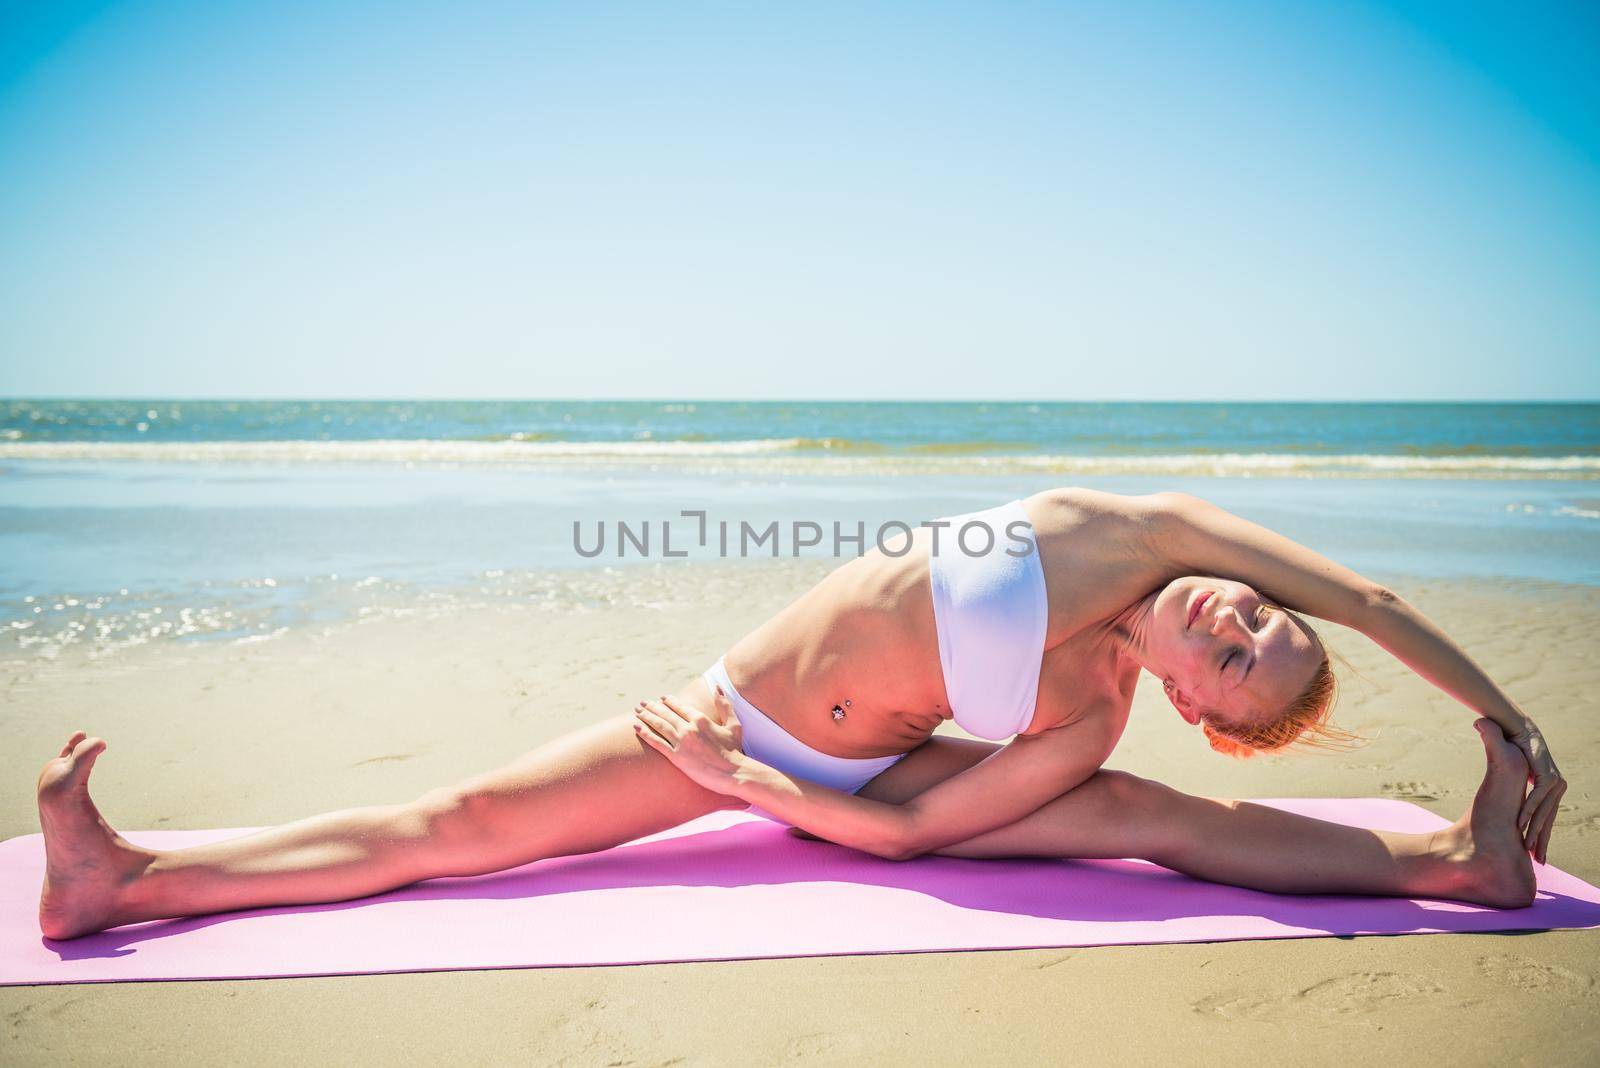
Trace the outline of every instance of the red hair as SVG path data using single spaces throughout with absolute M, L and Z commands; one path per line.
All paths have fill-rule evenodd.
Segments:
M 1329 723 L 1337 692 L 1337 678 L 1332 671 L 1329 656 L 1325 653 L 1306 689 L 1278 716 L 1256 724 L 1240 725 L 1213 722 L 1208 718 L 1202 720 L 1202 729 L 1211 748 L 1220 753 L 1242 759 L 1263 752 L 1278 752 L 1296 743 L 1313 748 L 1349 749 L 1360 741 L 1359 736 Z

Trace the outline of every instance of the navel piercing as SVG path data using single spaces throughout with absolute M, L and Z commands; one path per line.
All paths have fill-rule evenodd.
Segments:
M 840 721 L 844 719 L 846 715 L 844 710 L 852 705 L 851 699 L 846 699 L 842 706 L 837 704 L 831 710 L 834 721 Z

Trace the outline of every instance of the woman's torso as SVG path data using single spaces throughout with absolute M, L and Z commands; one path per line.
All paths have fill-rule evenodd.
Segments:
M 736 643 L 726 654 L 726 669 L 741 694 L 799 740 L 822 752 L 841 757 L 881 756 L 910 751 L 952 715 L 942 670 L 930 579 L 931 528 L 917 529 L 910 550 L 894 556 L 904 545 L 891 543 L 839 567 L 800 598 Z M 1036 708 L 1025 734 L 1035 734 L 1088 715 L 1115 717 L 1120 732 L 1138 671 L 1116 653 L 1101 625 L 1168 578 L 1146 541 L 1142 500 L 1082 490 L 1054 490 L 1023 501 L 1040 557 L 1047 591 L 1048 615 Z

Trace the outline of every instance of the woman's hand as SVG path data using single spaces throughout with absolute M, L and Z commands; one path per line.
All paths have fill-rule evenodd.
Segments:
M 1531 720 L 1526 719 L 1523 730 L 1508 734 L 1509 739 L 1523 751 L 1530 768 L 1530 780 L 1533 784 L 1519 813 L 1518 825 L 1524 836 L 1524 845 L 1541 865 L 1546 862 L 1548 844 L 1561 799 L 1568 786 L 1556 765 L 1541 732 Z
M 708 714 L 689 704 L 665 696 L 658 701 L 641 701 L 635 708 L 635 731 L 641 739 L 663 754 L 684 774 L 702 787 L 723 794 L 734 794 L 733 778 L 742 747 L 742 731 L 731 702 L 719 685 L 715 692 L 712 712 Z

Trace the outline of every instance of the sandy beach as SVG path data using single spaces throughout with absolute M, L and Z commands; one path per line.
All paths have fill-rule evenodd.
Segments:
M 1317 1064 L 1402 1058 L 1430 1063 L 1584 1063 L 1600 1052 L 1600 1007 L 1594 931 L 1285 941 L 243 981 L 25 987 L 0 990 L 4 1059 L 9 1063 L 229 1063 L 434 1061 L 598 1064 L 844 1062 L 1012 1063 L 1077 1059 L 1114 1063 L 1238 1060 Z M 480 770 L 685 680 L 827 569 L 828 562 L 798 560 L 632 568 L 629 598 L 584 608 L 443 608 L 295 630 L 274 640 L 241 644 L 164 642 L 93 660 L 81 649 L 0 661 L 0 837 L 37 831 L 32 787 L 41 763 L 79 726 L 110 741 L 92 782 L 103 813 L 119 829 L 266 825 L 344 806 L 399 801 Z M 1295 755 L 1238 763 L 1213 755 L 1146 678 L 1112 765 L 1208 796 L 1391 796 L 1455 819 L 1470 800 L 1483 766 L 1470 715 L 1355 633 L 1332 631 L 1328 642 L 1347 660 L 1337 720 L 1372 739 L 1356 753 Z M 1593 883 L 1600 878 L 1600 664 L 1594 652 L 1600 600 L 1593 588 L 1521 581 L 1392 580 L 1392 584 L 1436 620 L 1541 724 L 1571 784 L 1550 852 L 1551 862 Z

